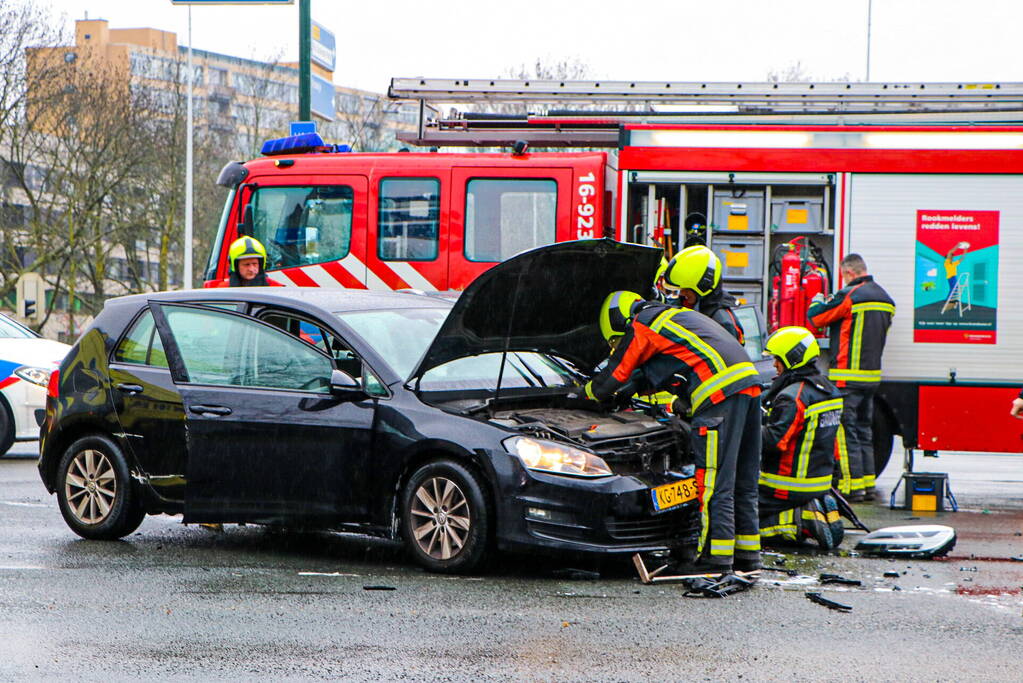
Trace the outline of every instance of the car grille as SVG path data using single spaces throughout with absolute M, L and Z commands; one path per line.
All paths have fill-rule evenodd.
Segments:
M 656 516 L 630 520 L 621 520 L 610 518 L 605 522 L 609 534 L 614 540 L 632 543 L 666 542 L 676 540 L 692 533 L 694 529 L 694 523 L 698 523 L 697 512 L 693 506 L 685 509 L 671 512 Z

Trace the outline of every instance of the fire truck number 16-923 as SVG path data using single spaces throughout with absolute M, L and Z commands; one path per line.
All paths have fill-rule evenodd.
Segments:
M 593 238 L 597 236 L 594 229 L 595 221 L 595 203 L 596 188 L 594 184 L 595 176 L 592 172 L 578 178 L 579 184 L 577 190 L 579 197 L 576 209 L 577 239 Z

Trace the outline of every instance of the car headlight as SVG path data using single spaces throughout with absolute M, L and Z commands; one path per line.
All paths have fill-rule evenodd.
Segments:
M 528 437 L 516 436 L 505 440 L 503 444 L 508 452 L 518 457 L 528 469 L 585 477 L 599 477 L 613 475 L 612 471 L 603 459 L 596 455 L 572 446 L 547 440 Z
M 25 381 L 45 388 L 48 384 L 52 369 L 30 366 L 20 366 L 14 370 L 13 374 Z

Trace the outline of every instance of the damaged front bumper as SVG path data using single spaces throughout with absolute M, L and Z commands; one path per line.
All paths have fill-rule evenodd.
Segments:
M 616 554 L 671 549 L 692 541 L 698 528 L 697 501 L 689 501 L 660 512 L 655 511 L 652 492 L 653 488 L 685 479 L 680 472 L 646 472 L 595 479 L 583 479 L 528 470 L 520 467 L 515 477 L 516 485 L 503 492 L 498 503 L 501 520 L 498 544 L 504 550 L 517 550 L 543 548 L 559 551 Z

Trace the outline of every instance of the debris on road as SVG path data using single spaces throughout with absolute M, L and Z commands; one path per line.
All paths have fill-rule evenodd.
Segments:
M 883 573 L 883 577 L 888 578 L 898 578 L 902 575 L 897 571 L 887 571 Z
M 780 573 L 790 577 L 798 576 L 798 571 L 794 569 L 783 568 L 779 567 L 765 567 L 761 570 L 771 572 Z
M 384 585 L 364 585 L 362 589 L 369 591 L 392 591 L 396 590 L 396 587 Z
M 946 556 L 956 544 L 956 531 L 951 527 L 940 525 L 908 525 L 883 528 L 866 535 L 856 544 L 856 550 L 873 555 L 930 558 Z
M 662 575 L 671 565 L 665 564 L 652 571 L 648 570 L 641 555 L 637 553 L 633 557 L 633 562 L 642 583 L 646 585 L 657 583 L 678 582 L 683 583 L 688 587 L 684 597 L 724 597 L 733 593 L 746 590 L 756 582 L 760 574 L 760 570 L 747 572 L 711 573 L 672 575 Z
M 571 568 L 560 568 L 552 571 L 551 575 L 556 578 L 572 580 L 600 580 L 600 573 L 596 571 Z
M 748 590 L 756 581 L 755 577 L 748 575 L 743 576 L 733 573 L 729 573 L 716 580 L 702 577 L 686 579 L 687 589 L 683 597 L 695 597 L 722 598 L 737 592 Z
M 861 580 L 849 579 L 836 574 L 825 573 L 821 573 L 819 577 L 820 584 L 837 584 L 855 586 L 862 586 Z
M 853 609 L 851 606 L 842 604 L 823 597 L 821 593 L 817 592 L 806 592 L 805 595 L 808 599 L 815 603 L 826 607 L 830 609 L 842 612 L 849 612 Z

